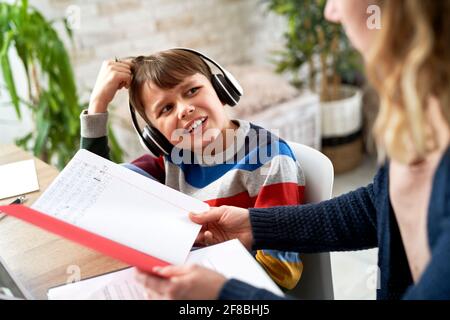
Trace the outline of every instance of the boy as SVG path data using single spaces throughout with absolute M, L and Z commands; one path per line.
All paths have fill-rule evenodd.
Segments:
M 172 152 L 156 158 L 146 154 L 126 166 L 153 178 L 177 190 L 206 202 L 212 206 L 230 205 L 244 207 L 264 207 L 299 204 L 303 202 L 305 179 L 301 168 L 287 144 L 269 132 L 245 121 L 230 119 L 225 111 L 226 100 L 213 84 L 213 75 L 210 68 L 199 54 L 181 49 L 172 49 L 145 57 L 141 56 L 130 60 L 104 62 L 100 72 L 90 102 L 89 109 L 81 114 L 81 147 L 108 158 L 109 152 L 106 135 L 107 107 L 117 91 L 124 87 L 129 90 L 130 104 L 152 128 L 157 130 L 174 147 Z M 255 257 L 279 286 L 288 289 L 294 288 L 301 276 L 302 265 L 297 253 L 258 250 Z

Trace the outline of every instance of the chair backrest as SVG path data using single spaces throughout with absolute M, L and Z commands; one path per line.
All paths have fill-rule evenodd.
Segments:
M 288 143 L 294 153 L 297 160 L 300 164 L 304 172 L 307 186 L 306 188 L 305 201 L 308 203 L 316 203 L 330 199 L 332 195 L 333 184 L 334 180 L 334 168 L 329 158 L 319 151 L 308 146 L 291 142 Z
M 332 195 L 333 184 L 334 180 L 334 169 L 330 160 L 322 153 L 310 147 L 296 143 L 288 142 L 289 145 L 294 153 L 304 172 L 306 183 L 305 203 L 316 203 L 330 199 Z M 303 265 L 303 271 L 301 279 L 297 287 L 290 291 L 289 294 L 299 299 L 318 300 L 330 300 L 334 299 L 330 253 L 320 253 L 318 254 L 301 254 Z

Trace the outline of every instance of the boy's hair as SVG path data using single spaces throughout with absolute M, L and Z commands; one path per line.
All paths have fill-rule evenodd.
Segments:
M 150 120 L 146 117 L 144 105 L 141 100 L 142 87 L 149 82 L 153 83 L 161 89 L 172 89 L 182 82 L 186 78 L 198 73 L 202 74 L 211 81 L 212 75 L 210 67 L 205 63 L 201 57 L 191 52 L 178 49 L 172 49 L 152 54 L 148 56 L 144 56 L 132 57 L 132 72 L 133 78 L 129 90 L 129 97 L 131 105 L 134 107 L 145 121 L 150 124 Z

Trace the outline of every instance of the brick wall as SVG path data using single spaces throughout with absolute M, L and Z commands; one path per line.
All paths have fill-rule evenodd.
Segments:
M 215 59 L 223 66 L 246 63 L 260 64 L 269 64 L 272 50 L 280 49 L 283 45 L 284 20 L 267 10 L 263 0 L 30 0 L 30 4 L 40 10 L 47 19 L 60 19 L 66 16 L 72 26 L 74 40 L 72 44 L 66 35 L 62 21 L 54 24 L 70 52 L 78 87 L 81 102 L 87 102 L 101 64 L 103 60 L 132 55 L 146 54 L 173 47 L 189 47 L 202 51 Z M 130 160 L 143 153 L 135 134 L 130 127 L 127 106 L 127 90 L 121 90 L 112 102 L 112 116 L 114 129 L 120 144 L 125 149 L 125 160 Z M 8 128 L 19 128 L 19 121 L 11 121 Z M 8 141 L 19 135 L 20 130 L 16 130 L 8 137 Z M 26 86 L 26 82 L 22 81 L 18 86 Z
M 74 26 L 74 46 L 64 37 L 68 47 L 70 48 L 76 76 L 83 99 L 88 99 L 90 90 L 95 82 L 95 78 L 102 60 L 129 55 L 146 54 L 163 49 L 178 46 L 195 48 L 213 57 L 223 65 L 251 62 L 258 64 L 267 64 L 270 57 L 270 51 L 282 47 L 283 21 L 265 8 L 264 0 L 70 0 L 31 0 L 31 4 L 41 10 L 47 18 L 52 19 L 67 16 Z M 62 24 L 55 24 L 60 34 L 64 34 Z

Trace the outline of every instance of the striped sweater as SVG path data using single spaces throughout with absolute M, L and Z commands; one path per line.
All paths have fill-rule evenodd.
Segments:
M 264 129 L 242 120 L 234 120 L 239 127 L 236 131 L 235 143 L 227 149 L 208 158 L 200 158 L 192 152 L 176 148 L 169 156 L 156 158 L 147 154 L 133 161 L 128 167 L 145 173 L 172 188 L 203 201 L 212 206 L 229 205 L 246 208 L 265 208 L 274 206 L 302 204 L 304 199 L 305 179 L 302 170 L 292 151 L 287 143 Z M 297 253 L 271 250 L 258 250 L 255 257 L 277 284 L 286 289 L 293 289 L 300 278 L 303 266 Z M 107 146 L 106 129 L 107 114 L 93 116 L 82 113 L 81 118 L 82 136 L 81 147 L 108 158 L 109 150 Z

